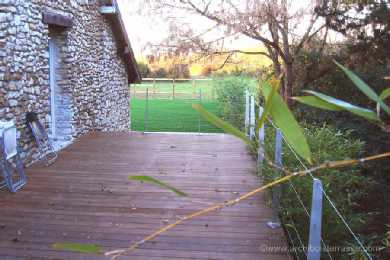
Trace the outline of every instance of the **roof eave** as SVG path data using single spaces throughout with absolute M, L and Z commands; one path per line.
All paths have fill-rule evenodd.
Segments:
M 140 75 L 135 57 L 128 35 L 119 7 L 116 0 L 109 0 L 107 4 L 110 4 L 112 8 L 112 12 L 104 13 L 108 16 L 112 16 L 116 23 L 120 28 L 121 33 L 121 37 L 126 45 L 119 49 L 121 51 L 120 55 L 123 55 L 124 61 L 127 69 L 128 79 L 128 83 L 139 83 L 142 79 Z M 106 11 L 109 9 L 105 9 Z

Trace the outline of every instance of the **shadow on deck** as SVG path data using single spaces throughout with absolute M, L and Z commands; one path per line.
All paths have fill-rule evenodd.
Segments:
M 58 161 L 49 168 L 36 164 L 27 169 L 28 183 L 23 189 L 14 194 L 4 190 L 0 191 L 0 259 L 109 259 L 102 256 L 84 255 L 51 249 L 51 244 L 58 242 L 90 243 L 100 245 L 106 250 L 124 248 L 136 240 L 141 239 L 159 227 L 172 222 L 185 215 L 212 204 L 235 198 L 259 185 L 259 179 L 252 174 L 255 168 L 255 163 L 247 152 L 245 145 L 234 137 L 222 134 L 199 135 L 195 134 L 145 134 L 133 132 L 129 133 L 93 133 L 80 138 L 73 144 L 60 152 Z M 146 243 L 123 259 L 271 259 L 288 259 L 287 254 L 267 252 L 267 246 L 285 247 L 286 243 L 281 229 L 273 230 L 266 227 L 266 221 L 270 219 L 272 212 L 266 205 L 260 194 L 237 205 L 187 222 Z M 127 180 L 128 175 L 149 175 L 168 183 L 187 193 L 188 197 L 178 197 L 171 192 L 149 184 Z

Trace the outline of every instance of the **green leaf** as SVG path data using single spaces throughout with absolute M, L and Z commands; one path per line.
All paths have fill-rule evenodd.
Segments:
M 383 90 L 379 96 L 379 97 L 381 100 L 385 100 L 386 98 L 390 96 L 390 88 L 386 88 L 388 89 Z
M 325 101 L 315 96 L 300 96 L 291 98 L 301 103 L 314 107 L 327 110 L 336 111 L 342 111 L 343 109 L 331 103 Z
M 271 90 L 266 99 L 264 110 L 258 122 L 257 126 L 257 130 L 261 128 L 265 122 L 266 118 L 269 113 L 272 106 L 272 102 L 271 101 L 273 97 L 277 92 L 279 88 L 280 82 L 277 86 L 273 87 L 270 85 L 272 89 Z M 265 84 L 269 84 L 266 82 L 262 83 Z
M 287 141 L 297 153 L 299 155 L 303 158 L 310 163 L 312 163 L 311 156 L 311 152 L 305 136 L 301 128 L 297 122 L 295 118 L 279 94 L 275 93 L 270 101 L 266 99 L 266 102 L 271 102 L 272 104 L 270 111 L 270 115 L 272 119 L 275 124 L 282 132 Z M 261 88 L 264 97 L 267 98 L 271 92 L 272 88 L 266 81 Z
M 135 180 L 143 182 L 151 183 L 167 189 L 170 190 L 180 196 L 187 196 L 187 194 L 165 183 L 149 176 L 128 176 L 128 179 L 131 180 Z
M 383 90 L 379 96 L 380 99 L 384 101 L 386 98 L 390 96 L 390 88 L 386 88 L 388 89 Z M 380 105 L 381 104 L 377 103 L 377 114 L 379 118 L 380 115 Z
M 380 105 L 384 110 L 387 114 L 390 114 L 390 107 L 388 107 L 370 87 L 361 79 L 354 73 L 353 72 L 337 62 L 338 61 L 334 61 L 336 65 L 342 69 L 343 71 L 354 84 L 357 88 L 361 90 L 365 95 L 375 102 L 380 104 Z
M 82 253 L 95 254 L 100 254 L 102 253 L 102 249 L 97 245 L 91 244 L 87 244 L 69 243 L 56 243 L 52 245 L 52 248 L 58 250 L 64 250 Z
M 254 143 L 247 137 L 245 133 L 236 128 L 232 125 L 229 123 L 224 121 L 213 114 L 209 112 L 201 106 L 197 104 L 193 104 L 192 106 L 204 119 L 212 124 L 217 127 L 223 130 L 227 133 L 235 136 L 243 140 L 250 148 L 254 149 Z
M 304 92 L 309 93 L 317 97 L 323 101 L 334 105 L 344 110 L 346 110 L 354 114 L 362 117 L 372 121 L 378 121 L 380 120 L 376 114 L 376 113 L 368 109 L 356 106 L 342 100 L 337 99 L 327 95 L 315 91 L 311 91 L 309 90 Z

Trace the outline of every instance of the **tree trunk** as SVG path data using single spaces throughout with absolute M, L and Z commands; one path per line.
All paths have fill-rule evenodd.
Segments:
M 285 101 L 289 107 L 291 104 L 291 98 L 293 94 L 293 85 L 294 81 L 293 68 L 293 63 L 291 62 L 285 64 L 286 73 L 285 76 L 285 86 L 284 93 L 283 93 Z
M 284 59 L 283 58 L 284 64 L 285 74 L 283 78 L 283 89 L 282 94 L 285 101 L 287 105 L 289 105 L 292 92 L 293 84 L 293 80 L 292 59 L 290 51 L 289 34 L 288 36 L 289 29 L 287 5 L 287 1 L 286 0 L 282 0 L 281 5 L 282 3 L 282 17 L 283 21 L 280 29 L 279 30 L 281 34 L 282 38 Z

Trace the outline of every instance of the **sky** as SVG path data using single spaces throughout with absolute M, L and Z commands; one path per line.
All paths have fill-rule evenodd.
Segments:
M 167 35 L 169 26 L 168 22 L 158 17 L 151 18 L 144 14 L 140 14 L 140 9 L 144 0 L 117 0 L 118 4 L 119 5 L 132 46 L 134 52 L 137 57 L 146 55 L 150 52 L 144 47 L 149 43 L 159 44 Z M 244 36 L 242 36 L 229 43 L 231 48 L 240 49 L 246 49 L 259 47 L 259 42 Z M 209 28 L 213 25 L 210 21 L 204 18 L 196 17 L 190 17 L 187 21 L 196 28 L 201 30 Z M 291 3 L 290 8 L 294 9 L 307 8 L 313 2 L 310 0 L 292 0 Z M 297 28 L 297 35 L 304 32 L 300 32 L 301 28 L 306 28 L 305 24 L 309 24 L 309 17 L 302 17 L 300 22 L 303 26 Z M 337 35 L 330 35 L 330 37 L 337 38 Z

